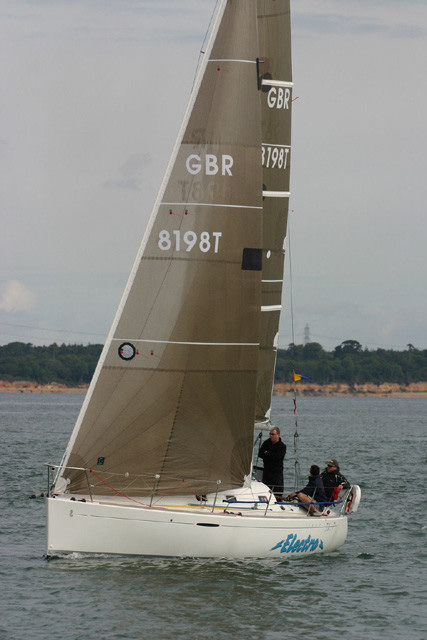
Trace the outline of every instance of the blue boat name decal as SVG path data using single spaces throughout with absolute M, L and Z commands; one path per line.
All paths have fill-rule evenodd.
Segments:
M 280 548 L 280 553 L 290 553 L 312 551 L 316 550 L 318 546 L 322 551 L 324 547 L 322 539 L 316 538 L 311 538 L 311 535 L 304 539 L 298 538 L 297 534 L 292 534 L 292 533 L 287 536 L 286 540 L 282 540 L 275 545 L 271 550 L 275 550 Z

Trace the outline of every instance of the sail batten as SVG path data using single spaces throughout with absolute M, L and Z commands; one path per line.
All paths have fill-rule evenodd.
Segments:
M 213 58 L 209 59 L 209 62 L 234 62 L 243 63 L 256 64 L 256 60 L 233 59 L 228 58 L 216 59 L 211 59 Z
M 263 191 L 263 197 L 274 198 L 289 198 L 292 194 L 288 191 Z
M 265 306 L 261 306 L 261 312 L 266 312 L 281 311 L 282 309 L 282 305 L 263 305 Z
M 263 78 L 261 82 L 262 86 L 279 87 L 284 87 L 291 88 L 295 85 L 294 84 L 293 82 L 283 80 L 267 79 Z

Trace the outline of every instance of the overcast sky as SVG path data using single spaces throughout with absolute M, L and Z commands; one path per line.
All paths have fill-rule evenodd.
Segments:
M 216 0 L 0 0 L 0 161 L 1 165 L 0 344 L 18 340 L 35 344 L 103 342 L 113 318 L 152 207 L 187 102 L 205 32 Z M 293 0 L 293 61 L 295 90 L 291 185 L 291 240 L 295 342 L 302 343 L 306 323 L 312 339 L 331 349 L 345 339 L 358 339 L 363 346 L 401 349 L 411 342 L 416 348 L 427 348 L 426 215 L 427 0 Z M 289 289 L 286 285 L 280 345 L 292 342 Z

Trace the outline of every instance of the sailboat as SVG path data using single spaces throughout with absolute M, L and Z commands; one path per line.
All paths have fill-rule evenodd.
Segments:
M 60 465 L 49 464 L 49 494 L 47 498 L 47 557 L 70 552 L 189 557 L 254 558 L 308 555 L 336 550 L 346 541 L 348 513 L 357 510 L 358 488 L 354 487 L 337 503 L 328 505 L 321 517 L 314 518 L 298 504 L 279 502 L 268 486 L 252 477 L 252 455 L 255 424 L 269 424 L 281 305 L 290 174 L 292 88 L 289 0 L 220 0 L 212 23 L 209 38 L 172 155 L 129 279 L 82 408 Z

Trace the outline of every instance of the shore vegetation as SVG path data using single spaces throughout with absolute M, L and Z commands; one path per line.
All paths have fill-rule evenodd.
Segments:
M 345 383 L 350 386 L 370 383 L 379 385 L 385 382 L 406 385 L 427 380 L 427 349 L 419 350 L 409 343 L 406 349 L 401 351 L 381 349 L 370 350 L 364 347 L 356 340 L 346 340 L 331 351 L 325 351 L 319 343 L 313 342 L 303 345 L 290 344 L 287 349 L 278 349 L 275 384 L 292 382 L 294 372 L 310 379 L 312 383 L 325 385 L 335 383 Z M 102 349 L 101 344 L 81 345 L 52 344 L 48 346 L 35 346 L 29 343 L 13 342 L 0 347 L 0 380 L 11 382 L 24 380 L 41 384 L 57 383 L 72 387 L 86 384 L 90 382 Z

